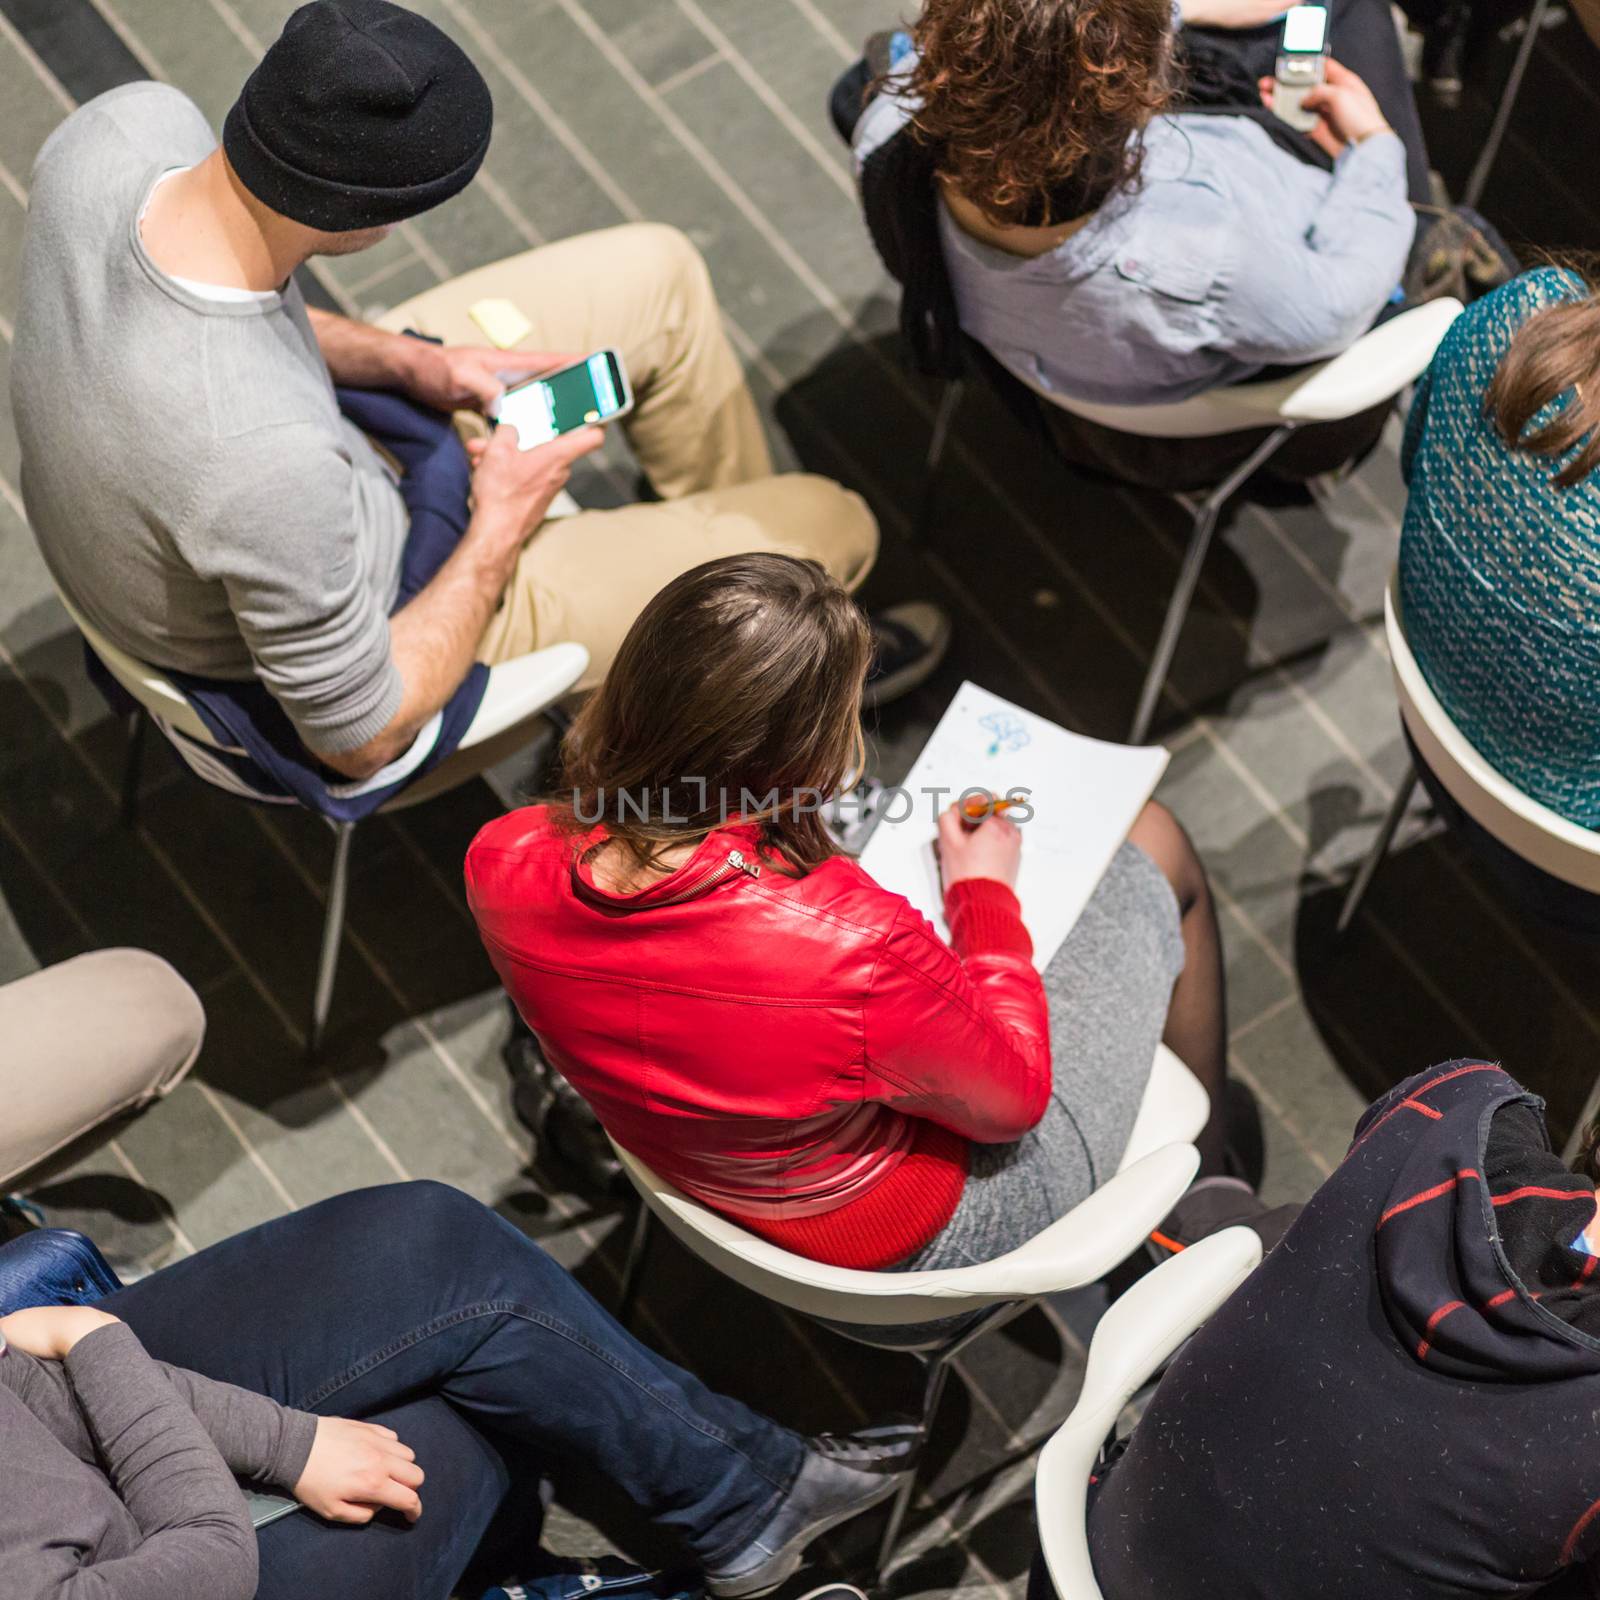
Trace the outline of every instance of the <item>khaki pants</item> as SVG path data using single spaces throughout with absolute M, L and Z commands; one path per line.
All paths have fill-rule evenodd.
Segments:
M 481 298 L 504 298 L 533 324 L 521 347 L 583 356 L 606 346 L 620 350 L 635 394 L 635 409 L 621 426 L 662 501 L 548 521 L 530 538 L 477 654 L 491 664 L 564 639 L 586 645 L 592 662 L 580 688 L 601 682 L 625 634 L 646 603 L 673 577 L 709 559 L 744 552 L 769 551 L 816 559 L 853 590 L 869 572 L 877 551 L 877 525 L 860 497 L 823 478 L 802 474 L 774 475 L 756 409 L 725 335 L 706 264 L 685 235 L 665 225 L 632 224 L 572 238 L 480 268 L 398 305 L 382 319 L 387 329 L 411 328 L 454 344 L 486 342 L 467 312 Z
M 0 1185 L 10 1182 L 98 1125 L 170 1091 L 186 1074 L 198 1054 L 206 1024 L 199 998 L 167 963 L 142 949 L 108 949 L 82 955 L 0 987 L 0 1039 L 5 1042 L 0 1067 Z

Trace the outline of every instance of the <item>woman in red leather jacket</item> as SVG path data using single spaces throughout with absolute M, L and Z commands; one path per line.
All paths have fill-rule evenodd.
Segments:
M 951 811 L 938 821 L 950 945 L 902 897 L 880 887 L 830 840 L 816 806 L 862 767 L 861 703 L 871 646 L 863 614 L 817 563 L 768 554 L 710 561 L 673 581 L 644 610 L 565 741 L 563 796 L 498 818 L 476 836 L 465 865 L 470 903 L 493 964 L 552 1065 L 570 1080 L 614 1139 L 684 1191 L 780 1246 L 828 1263 L 869 1269 L 969 1264 L 1011 1250 L 1070 1209 L 1116 1170 L 1162 1036 L 1222 1103 L 1226 1039 L 1218 935 L 1202 869 L 1184 833 L 1160 806 L 1147 807 L 1062 949 L 1040 974 L 1013 890 L 1023 834 L 1002 816 L 969 831 Z M 1201 1137 L 1204 1173 L 1224 1171 L 1220 1115 Z

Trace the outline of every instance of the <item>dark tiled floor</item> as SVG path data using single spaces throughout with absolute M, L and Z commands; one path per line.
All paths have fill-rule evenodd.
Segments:
M 1184 520 L 1168 503 L 1077 480 L 1031 459 L 1004 413 L 979 399 L 966 408 L 927 546 L 907 544 L 934 396 L 898 365 L 892 299 L 854 210 L 848 165 L 822 114 L 823 92 L 865 32 L 896 15 L 885 0 L 419 0 L 482 64 L 497 100 L 497 140 L 477 185 L 370 254 L 319 265 L 309 287 L 323 303 L 364 312 L 526 245 L 638 217 L 676 222 L 702 246 L 782 458 L 840 476 L 870 497 L 888 535 L 870 596 L 935 595 L 953 610 L 960 633 L 948 668 L 875 731 L 879 767 L 900 772 L 963 675 L 1085 730 L 1114 737 L 1124 725 L 1177 563 Z M 167 1101 L 37 1189 L 38 1199 L 133 1261 L 187 1251 L 333 1191 L 406 1174 L 444 1178 L 482 1197 L 540 1238 L 603 1297 L 615 1292 L 620 1219 L 529 1170 L 497 1057 L 505 1019 L 464 910 L 458 865 L 470 834 L 500 803 L 484 785 L 367 828 L 358 839 L 347 948 L 325 1067 L 306 1069 L 296 1048 L 311 980 L 329 838 L 310 818 L 244 810 L 188 778 L 164 750 L 149 762 L 140 828 L 117 824 L 122 732 L 97 701 L 20 511 L 15 435 L 0 414 L 0 981 L 96 944 L 139 942 L 170 957 L 206 997 L 212 1028 L 198 1071 Z M 1502 1057 L 1570 1118 L 1595 1068 L 1594 954 L 1504 908 L 1458 845 L 1416 815 L 1375 885 L 1367 918 L 1342 942 L 1331 931 L 1340 890 L 1404 771 L 1378 617 L 1403 499 L 1392 444 L 1313 504 L 1240 508 L 1213 554 L 1180 652 L 1161 730 L 1175 753 L 1162 793 L 1194 833 L 1216 880 L 1227 949 L 1234 1064 L 1266 1106 L 1273 1198 L 1303 1196 L 1329 1168 L 1366 1097 L 1429 1061 L 1469 1051 Z M 25 191 L 34 151 L 74 102 L 128 77 L 154 73 L 182 86 L 216 122 L 291 0 L 0 0 L 0 368 L 9 362 Z M 969 1352 L 937 1440 L 937 1467 L 898 1592 L 1020 1591 L 1030 1548 L 1026 1463 L 974 1497 L 973 1479 L 1066 1412 L 1079 1372 L 1084 1305 L 1029 1318 Z M 911 1366 L 795 1325 L 664 1248 L 647 1283 L 648 1337 L 796 1425 L 838 1427 L 910 1400 Z M 1514 240 L 1551 247 L 1600 245 L 1600 200 L 1578 128 L 1593 126 L 1596 55 L 1557 10 L 1484 206 Z M 1437 166 L 1460 188 L 1515 41 L 1490 40 L 1459 113 L 1427 112 Z M 556 1524 L 567 1548 L 648 1543 L 614 1508 L 582 1507 Z M 615 503 L 632 480 L 623 451 L 579 485 L 587 503 Z M 837 1539 L 839 1560 L 864 1547 L 865 1527 Z

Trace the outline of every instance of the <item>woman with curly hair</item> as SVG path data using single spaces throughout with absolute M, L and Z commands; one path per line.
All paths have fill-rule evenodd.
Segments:
M 864 62 L 835 89 L 834 119 L 850 128 L 870 228 L 888 267 L 906 288 L 901 322 L 924 371 L 958 371 L 963 331 L 1040 397 L 1126 405 L 1174 402 L 1280 364 L 1308 362 L 1340 351 L 1371 324 L 1398 289 L 1415 225 L 1409 199 L 1427 199 L 1427 160 L 1393 25 L 1383 0 L 1333 0 L 1328 80 L 1304 102 L 1320 119 L 1309 135 L 1295 132 L 1269 110 L 1280 0 L 1185 0 L 1181 32 L 1171 0 L 926 0 L 919 22 L 870 68 Z

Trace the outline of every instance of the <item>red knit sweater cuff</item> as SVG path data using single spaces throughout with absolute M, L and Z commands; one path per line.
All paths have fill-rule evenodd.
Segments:
M 954 949 L 962 957 L 986 954 L 1009 954 L 1031 959 L 1033 948 L 1030 936 L 1022 920 L 1020 904 L 1014 892 L 1006 885 L 993 878 L 961 879 L 945 892 L 944 907 Z

